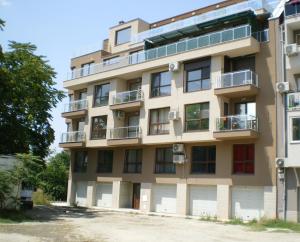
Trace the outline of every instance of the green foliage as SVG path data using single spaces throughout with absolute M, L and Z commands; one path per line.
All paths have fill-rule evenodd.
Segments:
M 11 176 L 10 172 L 6 171 L 0 171 L 0 209 L 3 209 L 5 206 L 5 202 L 11 197 L 12 191 L 11 180 Z
M 37 189 L 37 191 L 33 193 L 32 199 L 34 204 L 37 205 L 50 205 L 50 202 L 51 198 L 44 193 L 41 189 Z
M 0 30 L 4 30 L 3 29 L 5 25 L 5 21 L 1 19 L 0 20 Z
M 61 201 L 65 201 L 67 197 L 68 176 L 70 160 L 69 154 L 66 152 L 61 152 L 50 158 L 50 159 L 45 170 L 41 175 L 41 186 L 43 190 L 46 194 L 51 196 L 54 200 Z
M 44 159 L 48 154 L 48 149 L 54 138 L 54 131 L 50 124 L 52 117 L 50 112 L 64 96 L 63 92 L 56 89 L 54 79 L 56 75 L 53 68 L 49 65 L 44 56 L 35 55 L 36 46 L 30 43 L 19 43 L 12 41 L 9 44 L 9 51 L 3 53 L 2 58 L 0 58 L 0 118 L 0 133 L 4 134 L 0 141 L 0 153 L 4 154 L 27 153 L 30 151 Z

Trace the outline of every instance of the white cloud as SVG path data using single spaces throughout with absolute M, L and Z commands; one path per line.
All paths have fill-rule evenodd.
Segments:
M 11 5 L 11 2 L 8 0 L 0 0 L 0 7 L 3 7 Z

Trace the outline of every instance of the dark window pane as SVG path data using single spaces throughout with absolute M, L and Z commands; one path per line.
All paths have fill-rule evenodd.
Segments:
M 173 154 L 172 147 L 167 147 L 169 148 L 160 148 L 156 149 L 156 156 L 155 169 L 155 173 L 176 173 L 176 166 L 173 162 Z
M 186 131 L 200 130 L 204 130 L 209 129 L 209 103 L 201 103 L 197 104 L 194 104 L 186 105 L 185 110 L 185 123 Z
M 188 82 L 187 85 L 187 92 L 197 91 L 201 90 L 201 81 L 194 81 L 192 82 Z
M 140 149 L 129 149 L 131 150 L 126 150 L 125 155 L 124 173 L 141 173 L 142 165 L 142 150 Z
M 98 154 L 97 171 L 99 173 L 112 173 L 113 161 L 113 151 L 111 150 L 102 150 L 104 151 L 99 151 Z
M 215 173 L 216 150 L 216 146 L 207 146 L 199 147 L 201 146 L 197 146 L 192 148 L 192 157 L 191 172 L 194 173 L 207 173 L 211 174 Z
M 293 141 L 300 141 L 300 118 L 293 118 L 292 121 L 292 128 L 293 130 L 292 129 L 293 135 Z
M 188 81 L 198 80 L 202 78 L 201 77 L 202 73 L 200 68 L 199 70 L 195 70 L 191 71 L 188 72 Z
M 99 85 L 95 86 L 94 104 L 96 106 L 100 106 L 107 105 L 108 103 L 109 96 L 110 84 L 101 84 L 103 85 Z
M 79 151 L 75 153 L 74 169 L 72 170 L 76 173 L 85 173 L 87 169 L 87 152 L 81 151 Z

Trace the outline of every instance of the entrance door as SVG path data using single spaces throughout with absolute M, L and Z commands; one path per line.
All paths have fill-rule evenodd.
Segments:
M 133 195 L 132 208 L 135 209 L 139 209 L 140 205 L 140 190 L 141 186 L 140 183 L 134 183 L 133 186 Z

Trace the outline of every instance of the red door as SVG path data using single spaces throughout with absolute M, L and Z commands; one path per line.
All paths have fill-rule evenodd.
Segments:
M 133 186 L 133 198 L 132 205 L 133 209 L 139 209 L 140 205 L 140 183 L 134 183 Z

